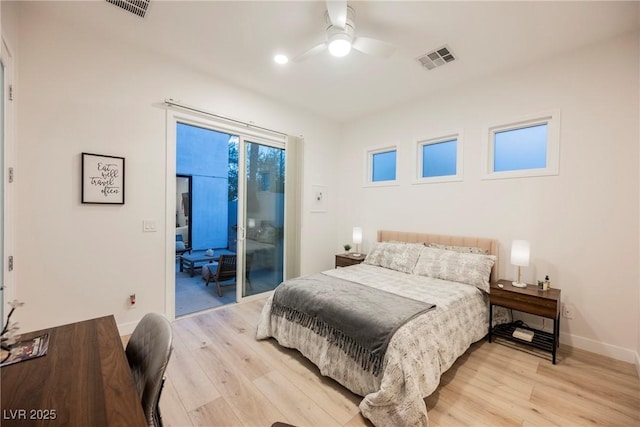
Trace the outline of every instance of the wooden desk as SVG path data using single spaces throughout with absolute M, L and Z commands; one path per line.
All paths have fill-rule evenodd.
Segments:
M 45 356 L 0 368 L 2 410 L 0 416 L 2 426 L 57 426 L 82 427 L 121 426 L 126 427 L 147 426 L 145 418 L 113 316 L 108 316 L 25 334 L 24 338 L 50 333 L 48 352 Z

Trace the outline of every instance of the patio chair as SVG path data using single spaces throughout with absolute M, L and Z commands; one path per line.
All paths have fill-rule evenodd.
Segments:
M 206 277 L 206 287 L 213 280 L 216 284 L 216 289 L 218 296 L 222 296 L 221 282 L 232 280 L 235 280 L 231 284 L 235 283 L 236 275 L 236 264 L 237 256 L 234 254 L 221 254 L 216 267 L 216 263 L 206 264 L 202 267 L 209 269 L 209 273 Z M 247 285 L 250 289 L 251 285 L 250 278 L 250 273 L 252 261 L 252 255 L 247 255 L 245 264 L 246 264 L 245 274 Z M 216 268 L 214 272 L 213 268 Z
M 176 234 L 176 257 L 180 256 L 186 252 L 191 253 L 191 248 L 185 244 L 183 238 L 181 234 Z

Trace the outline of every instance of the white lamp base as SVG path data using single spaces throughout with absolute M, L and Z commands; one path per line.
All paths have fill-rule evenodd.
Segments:
M 512 286 L 520 288 L 526 288 L 527 286 L 527 284 L 526 283 L 518 282 L 512 282 Z

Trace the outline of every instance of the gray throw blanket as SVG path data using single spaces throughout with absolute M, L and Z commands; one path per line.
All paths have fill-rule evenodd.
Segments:
M 339 347 L 365 370 L 377 376 L 381 371 L 385 353 L 391 338 L 397 329 L 413 318 L 435 307 L 435 305 L 411 299 L 353 282 L 318 273 L 308 276 L 288 280 L 277 287 L 274 294 L 271 313 L 310 329 Z

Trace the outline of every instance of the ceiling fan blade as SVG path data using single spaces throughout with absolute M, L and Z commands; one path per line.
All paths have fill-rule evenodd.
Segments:
M 352 45 L 353 48 L 363 53 L 375 56 L 384 57 L 386 58 L 391 56 L 395 51 L 395 47 L 389 43 L 385 42 L 379 40 L 366 37 L 357 37 L 354 41 Z
M 327 49 L 328 43 L 324 42 L 317 45 L 297 56 L 291 61 L 296 62 L 300 62 L 305 60 L 310 57 L 319 53 Z
M 347 13 L 347 1 L 335 1 L 327 1 L 327 11 L 331 24 L 336 27 L 344 29 L 346 25 Z

